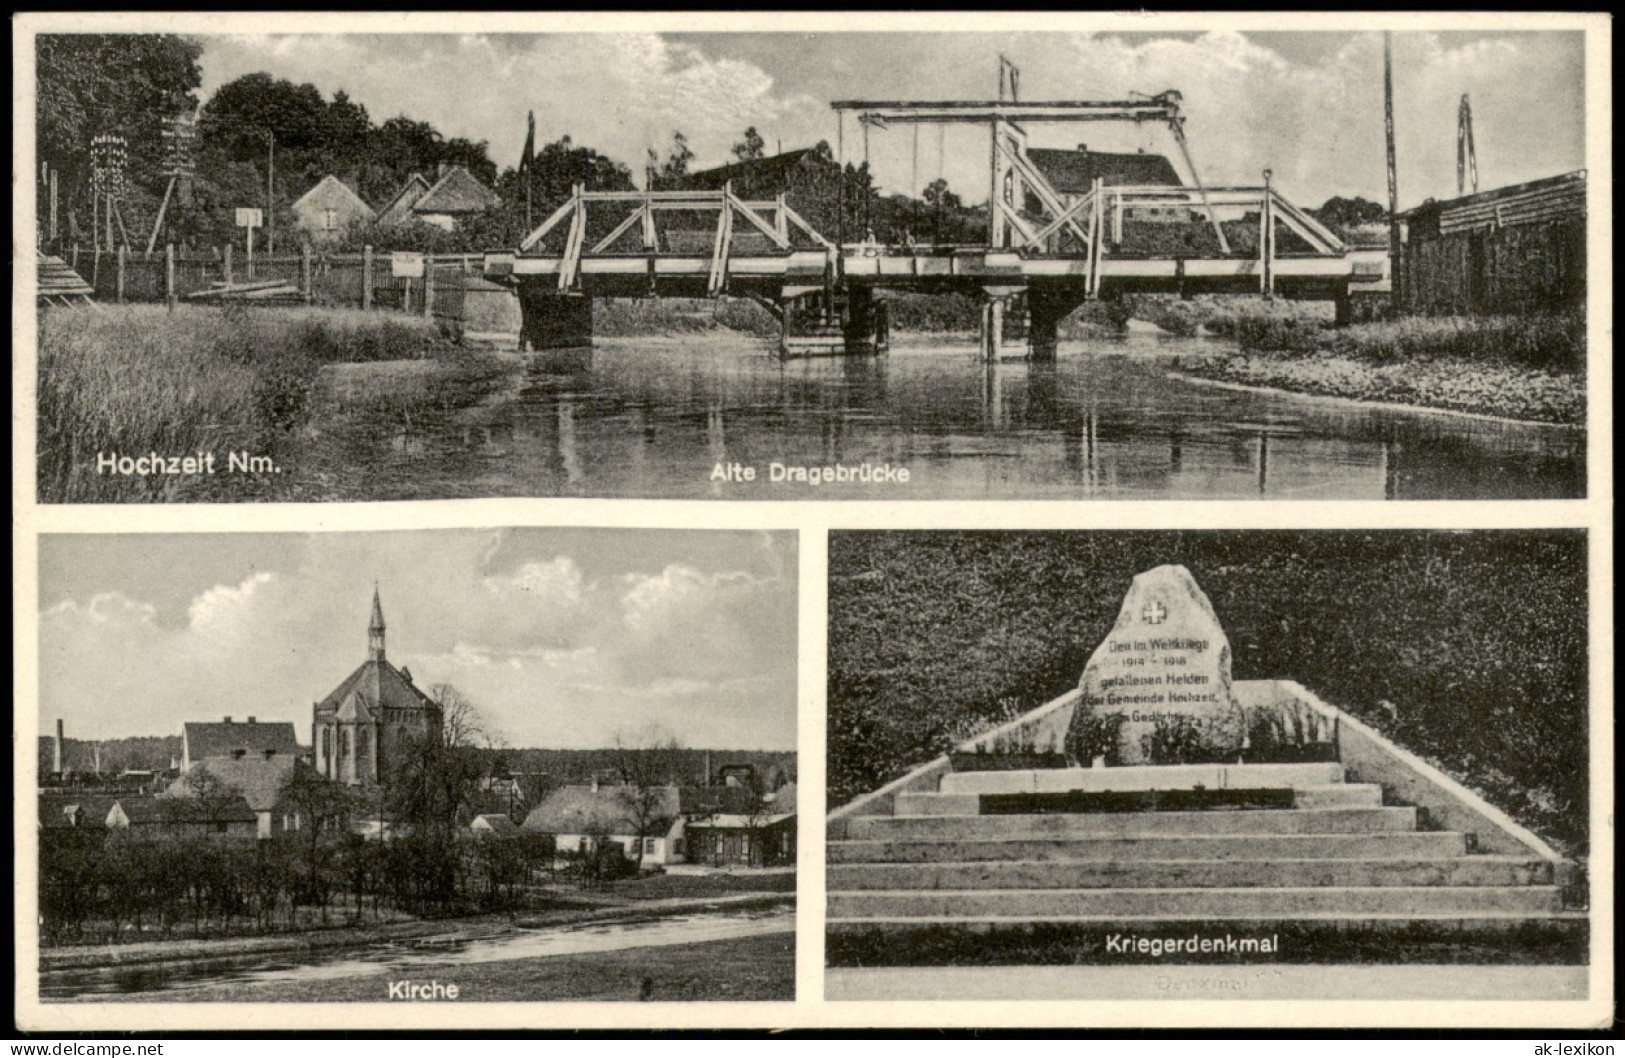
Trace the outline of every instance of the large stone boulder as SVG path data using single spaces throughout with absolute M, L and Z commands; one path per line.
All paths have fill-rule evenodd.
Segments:
M 1208 598 L 1185 567 L 1165 564 L 1134 577 L 1113 628 L 1092 655 L 1080 678 L 1081 697 L 1068 734 L 1068 753 L 1086 765 L 1104 756 L 1106 764 L 1189 763 L 1235 760 L 1243 745 L 1246 731 L 1243 711 L 1232 690 L 1231 653 L 1226 635 Z

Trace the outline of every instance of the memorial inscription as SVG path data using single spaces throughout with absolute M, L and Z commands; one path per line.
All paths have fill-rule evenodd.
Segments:
M 1185 567 L 1165 564 L 1134 577 L 1113 629 L 1092 655 L 1080 679 L 1081 698 L 1068 740 L 1074 756 L 1086 764 L 1103 757 L 1108 764 L 1173 763 L 1169 758 L 1220 758 L 1240 751 L 1245 731 L 1243 713 L 1231 689 L 1231 655 L 1228 640 L 1208 599 Z

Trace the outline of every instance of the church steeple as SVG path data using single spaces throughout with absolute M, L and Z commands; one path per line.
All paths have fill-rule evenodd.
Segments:
M 380 661 L 385 660 L 385 634 L 386 628 L 376 581 L 370 622 L 368 628 L 369 660 Z

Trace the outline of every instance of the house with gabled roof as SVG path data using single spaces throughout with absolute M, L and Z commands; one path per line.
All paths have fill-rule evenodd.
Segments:
M 375 587 L 369 625 L 367 659 L 324 698 L 313 703 L 313 759 L 319 774 L 332 781 L 348 785 L 376 785 L 394 774 L 408 740 L 427 737 L 440 729 L 441 708 L 414 683 L 410 671 L 387 662 L 385 647 L 386 628 L 379 595 Z
M 1069 205 L 1090 193 L 1095 180 L 1100 180 L 1105 187 L 1132 186 L 1183 187 L 1183 181 L 1167 156 L 1144 152 L 1107 152 L 1092 150 L 1084 143 L 1073 149 L 1027 148 L 1026 157 L 1061 197 L 1063 204 Z M 1124 214 L 1126 219 L 1175 223 L 1193 221 L 1190 207 L 1173 205 L 1163 206 L 1144 205 L 1127 208 Z M 1038 206 L 1035 198 L 1028 203 L 1029 209 Z
M 353 190 L 334 175 L 328 174 L 290 206 L 295 226 L 312 242 L 321 243 L 338 241 L 353 225 L 374 222 L 376 212 Z
M 271 755 L 294 758 L 302 754 L 292 722 L 259 723 L 254 715 L 247 717 L 246 722 L 234 722 L 233 717 L 227 716 L 220 722 L 184 722 L 182 728 L 181 772 L 189 771 L 195 763 L 208 758 L 262 758 Z
M 240 795 L 255 817 L 256 835 L 264 840 L 281 832 L 300 830 L 303 822 L 298 813 L 282 806 L 282 791 L 293 771 L 301 763 L 296 756 L 268 754 L 260 757 L 212 757 L 200 761 L 169 786 L 163 795 L 167 798 L 186 798 L 194 796 L 197 772 L 207 772 L 218 788 L 232 791 Z
M 431 184 L 419 173 L 414 172 L 400 188 L 384 203 L 378 208 L 376 226 L 383 227 L 412 223 L 416 219 L 411 207 L 429 191 Z
M 488 211 L 501 203 L 501 198 L 463 166 L 441 166 L 433 183 L 415 172 L 378 212 L 378 226 L 416 222 L 426 223 L 450 232 L 467 219 Z
M 205 802 L 195 798 L 165 797 L 134 796 L 115 799 L 105 818 L 105 827 L 112 833 L 137 841 L 183 838 L 203 838 L 213 840 L 253 840 L 256 835 L 257 818 L 244 797 L 237 795 L 210 798 Z

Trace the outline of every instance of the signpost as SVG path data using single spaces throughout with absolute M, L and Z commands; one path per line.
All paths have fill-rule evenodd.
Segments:
M 423 253 L 411 252 L 393 252 L 391 256 L 391 273 L 393 277 L 405 279 L 401 307 L 403 312 L 410 311 L 412 279 L 425 277 L 425 262 Z
M 245 229 L 245 242 L 247 257 L 247 274 L 250 279 L 254 278 L 253 237 L 254 229 L 263 226 L 263 213 L 261 209 L 240 207 L 235 209 L 235 225 Z

